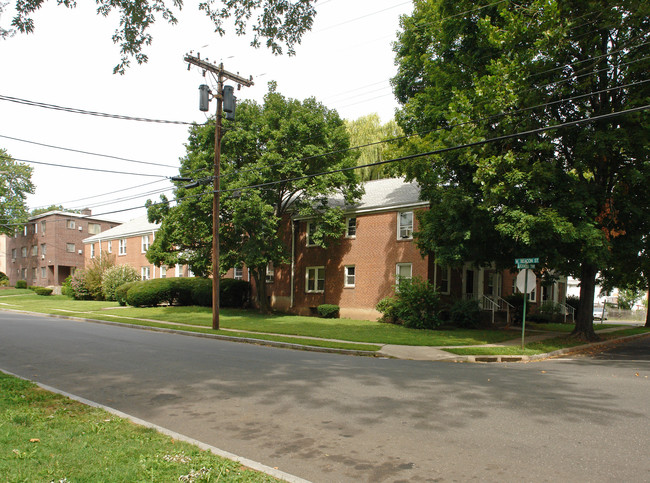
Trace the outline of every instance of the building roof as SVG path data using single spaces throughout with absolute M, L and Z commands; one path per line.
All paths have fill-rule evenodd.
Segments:
M 28 221 L 33 221 L 44 217 L 56 215 L 64 216 L 70 218 L 78 218 L 87 219 L 93 221 L 102 221 L 112 223 L 121 223 L 123 222 L 96 216 L 91 215 L 93 214 L 87 214 L 56 210 L 54 210 L 29 217 Z
M 160 223 L 152 223 L 148 222 L 147 216 L 146 215 L 133 219 L 118 226 L 87 238 L 82 241 L 86 244 L 99 241 L 117 239 L 146 234 L 156 231 L 161 227 Z

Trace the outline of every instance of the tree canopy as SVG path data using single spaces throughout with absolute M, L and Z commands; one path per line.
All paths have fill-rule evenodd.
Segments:
M 29 215 L 26 199 L 28 194 L 34 194 L 35 188 L 31 180 L 33 168 L 25 164 L 16 162 L 5 150 L 0 148 L 0 233 L 4 233 L 9 235 L 13 234 L 18 225 L 24 224 L 27 220 Z
M 470 259 L 478 263 L 493 260 L 512 267 L 515 257 L 538 256 L 546 273 L 555 270 L 581 278 L 580 308 L 574 334 L 587 339 L 595 338 L 591 317 L 596 273 L 607 266 L 618 270 L 617 256 L 635 244 L 623 242 L 630 233 L 638 233 L 650 213 L 650 201 L 647 196 L 650 119 L 648 111 L 605 117 L 593 122 L 541 131 L 548 127 L 617 113 L 647 104 L 650 93 L 650 4 L 639 0 L 585 1 L 566 0 L 507 2 L 436 0 L 416 3 L 413 14 L 402 19 L 402 31 L 395 45 L 398 73 L 392 84 L 402 106 L 396 118 L 407 134 L 422 134 L 404 149 L 416 152 L 465 144 L 517 133 L 530 133 L 401 165 L 408 177 L 420 181 L 423 198 L 431 202 L 431 209 L 424 214 L 418 239 L 421 249 L 433 252 L 440 261 L 452 263 Z
M 263 41 L 274 54 L 282 54 L 285 48 L 289 55 L 294 54 L 296 45 L 300 44 L 303 34 L 311 29 L 316 12 L 314 5 L 317 0 L 301 0 L 294 2 L 287 0 L 203 0 L 197 6 L 213 23 L 216 32 L 223 36 L 226 32 L 224 22 L 232 21 L 235 32 L 239 35 L 245 35 L 249 26 L 253 33 L 252 45 L 258 47 Z M 153 39 L 148 29 L 158 20 L 162 19 L 172 25 L 178 24 L 177 14 L 183 9 L 183 0 L 144 0 L 140 1 L 96 0 L 98 14 L 106 17 L 114 11 L 119 14 L 120 22 L 111 40 L 120 46 L 121 61 L 114 69 L 115 73 L 124 74 L 133 58 L 139 64 L 147 62 L 148 58 L 144 51 L 144 47 L 151 44 Z M 8 37 L 16 31 L 24 33 L 32 33 L 35 28 L 33 14 L 43 6 L 45 0 L 17 0 L 15 6 L 16 14 L 12 21 L 12 30 L 0 29 L 0 38 Z M 58 0 L 57 4 L 73 9 L 77 3 L 73 0 Z
M 291 227 L 286 215 L 291 214 L 312 219 L 317 227 L 312 238 L 324 247 L 343 232 L 344 219 L 342 209 L 328 205 L 328 197 L 341 193 L 349 203 L 361 196 L 356 174 L 350 170 L 336 171 L 355 165 L 356 153 L 350 150 L 349 136 L 339 115 L 311 98 L 302 101 L 286 98 L 275 90 L 272 82 L 262 104 L 246 100 L 238 106 L 235 122 L 225 121 L 221 155 L 220 264 L 223 273 L 233 266 L 247 266 L 255 280 L 261 310 L 266 310 L 265 281 L 267 265 L 288 262 Z M 187 154 L 181 161 L 180 175 L 198 180 L 203 184 L 197 188 L 187 189 L 180 185 L 175 190 L 176 206 L 170 207 L 166 200 L 159 204 L 148 203 L 150 220 L 163 222 L 147 255 L 152 263 L 170 265 L 187 262 L 197 275 L 208 275 L 211 269 L 212 217 L 212 185 L 214 145 L 214 120 L 204 125 L 191 127 L 187 147 Z
M 404 134 L 394 119 L 382 125 L 379 115 L 375 113 L 364 116 L 352 121 L 346 121 L 346 127 L 350 135 L 351 146 L 360 146 L 359 151 L 358 166 L 364 166 L 371 163 L 393 158 L 396 151 L 396 142 L 389 143 L 385 141 L 395 140 Z M 358 172 L 362 181 L 366 181 L 389 177 L 393 174 L 390 164 L 360 168 Z

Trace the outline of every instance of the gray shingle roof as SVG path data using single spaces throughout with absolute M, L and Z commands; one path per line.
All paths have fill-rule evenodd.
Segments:
M 334 197 L 329 200 L 330 206 L 341 207 L 346 211 L 353 212 L 381 211 L 419 206 L 425 206 L 428 204 L 419 199 L 420 190 L 419 185 L 415 182 L 405 182 L 403 178 L 390 178 L 370 181 L 363 183 L 365 193 L 359 201 L 353 205 L 345 205 L 342 195 Z

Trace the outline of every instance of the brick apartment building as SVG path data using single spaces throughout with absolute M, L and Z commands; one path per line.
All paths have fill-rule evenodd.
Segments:
M 29 218 L 27 224 L 6 240 L 6 254 L 7 272 L 10 285 L 14 285 L 19 280 L 25 280 L 29 285 L 50 286 L 59 286 L 78 268 L 84 268 L 83 244 L 82 240 L 90 234 L 99 233 L 117 226 L 119 222 L 91 216 L 91 210 L 85 210 L 81 214 L 62 211 L 52 211 Z
M 94 235 L 83 240 L 84 248 L 84 255 L 87 265 L 90 260 L 103 254 L 110 254 L 114 257 L 116 265 L 130 265 L 138 271 L 143 279 L 194 276 L 187 266 L 176 265 L 175 267 L 157 267 L 149 262 L 146 257 L 146 253 L 149 247 L 154 240 L 156 231 L 160 228 L 160 224 L 149 223 L 146 215 L 141 217 L 133 219 L 110 230 Z
M 375 309 L 376 304 L 385 297 L 393 295 L 395 285 L 400 278 L 418 277 L 433 282 L 443 299 L 476 299 L 485 310 L 503 311 L 507 309 L 503 297 L 515 292 L 516 273 L 496 270 L 492 267 L 477 267 L 468 261 L 462 268 L 453 269 L 437 266 L 432 255 L 422 256 L 413 239 L 413 232 L 418 230 L 417 211 L 428 209 L 427 203 L 419 200 L 419 186 L 415 183 L 406 183 L 401 179 L 384 179 L 365 183 L 365 194 L 355 206 L 345 206 L 342 199 L 330 199 L 330 206 L 340 206 L 346 212 L 346 229 L 339 242 L 325 249 L 311 243 L 309 235 L 314 225 L 309 219 L 295 218 L 285 224 L 286 244 L 291 254 L 291 264 L 267 268 L 267 293 L 273 309 L 308 315 L 323 303 L 339 305 L 342 318 L 375 319 L 380 315 Z M 536 304 L 540 301 L 565 302 L 566 280 L 562 279 L 552 286 L 542 286 L 538 283 L 531 292 L 530 302 Z M 232 269 L 226 276 L 249 280 L 245 269 Z

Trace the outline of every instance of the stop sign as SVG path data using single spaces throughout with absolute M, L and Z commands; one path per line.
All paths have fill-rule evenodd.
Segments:
M 536 284 L 536 278 L 535 273 L 531 270 L 521 270 L 517 276 L 516 282 L 516 286 L 519 291 L 523 293 L 526 291 L 526 286 L 529 293 L 535 288 Z

